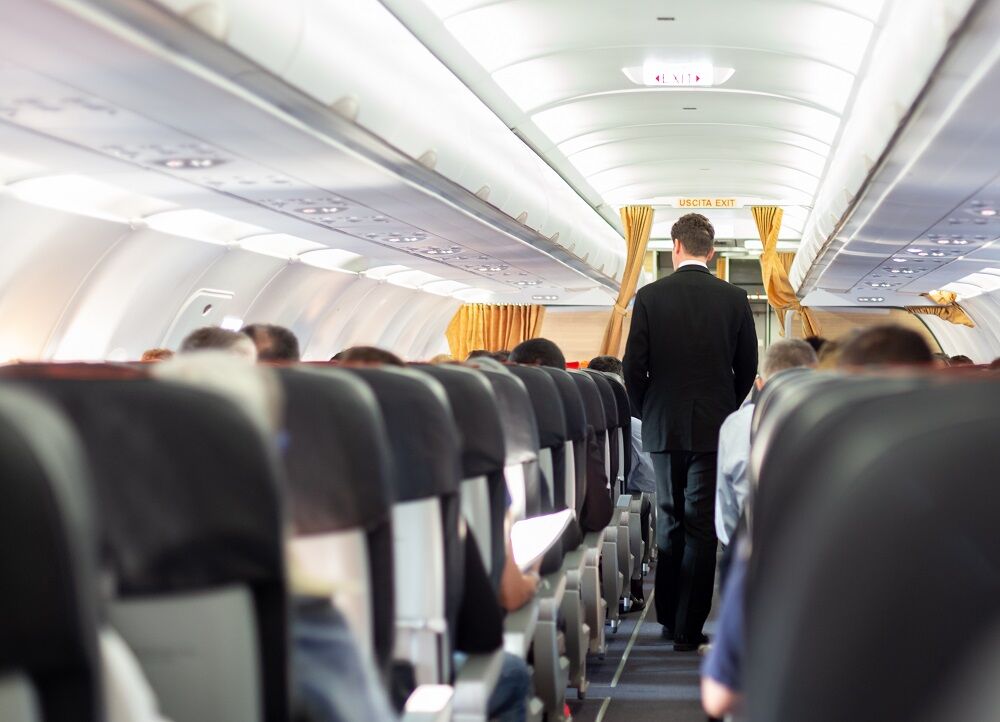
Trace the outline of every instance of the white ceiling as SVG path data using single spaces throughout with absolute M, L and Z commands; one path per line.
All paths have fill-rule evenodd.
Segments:
M 486 71 L 484 75 L 450 62 L 452 69 L 489 103 L 499 87 L 518 112 L 493 108 L 572 182 L 583 196 L 613 207 L 663 197 L 749 197 L 786 206 L 782 238 L 799 238 L 833 148 L 877 27 L 884 0 L 732 0 L 664 2 L 581 2 L 577 0 L 421 0 L 432 14 L 415 12 L 415 0 L 382 0 L 444 59 L 460 57 L 448 49 L 441 27 Z M 720 87 L 674 88 L 637 86 L 622 71 L 649 62 L 709 64 L 736 70 Z M 739 239 L 757 236 L 748 211 L 710 211 L 706 214 Z M 667 237 L 671 222 L 684 211 L 662 208 L 657 215 L 653 237 Z

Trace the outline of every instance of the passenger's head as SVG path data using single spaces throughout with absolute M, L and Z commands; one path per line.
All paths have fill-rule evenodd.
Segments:
M 145 351 L 143 353 L 140 360 L 145 363 L 151 363 L 169 360 L 175 355 L 173 351 L 163 348 L 153 348 Z
M 436 365 L 454 363 L 455 361 L 454 357 L 448 353 L 444 353 L 436 355 L 429 360 L 429 364 Z
M 563 353 L 555 343 L 545 338 L 533 338 L 519 344 L 510 352 L 509 361 L 512 363 L 530 365 L 538 365 L 565 369 L 566 363 Z
M 807 342 L 818 356 L 822 350 L 829 342 L 827 339 L 819 336 L 809 336 L 802 339 Z
M 212 326 L 197 329 L 189 334 L 183 341 L 180 348 L 182 354 L 195 351 L 212 350 L 220 351 L 248 359 L 252 362 L 257 361 L 257 350 L 250 338 L 240 333 Z
M 972 359 L 966 355 L 962 354 L 950 356 L 950 366 L 964 366 L 975 365 Z
M 493 353 L 485 349 L 477 349 L 470 352 L 469 353 L 466 359 L 467 361 L 478 358 L 487 357 L 492 357 Z
M 782 339 L 771 344 L 764 357 L 760 367 L 760 377 L 765 382 L 778 373 L 785 370 L 796 368 L 813 368 L 818 364 L 818 358 L 813 348 L 806 340 L 790 339 Z
M 490 354 L 491 358 L 501 363 L 506 363 L 509 361 L 510 353 L 512 353 L 508 350 L 499 350 L 501 351 L 494 352 Z
M 344 366 L 354 366 L 358 367 L 387 365 L 398 366 L 405 366 L 404 362 L 396 355 L 381 348 L 370 346 L 356 346 L 343 350 L 333 358 Z
M 838 361 L 838 367 L 921 366 L 930 365 L 933 361 L 932 350 L 922 335 L 915 331 L 898 325 L 888 324 L 869 328 L 859 333 L 845 343 Z
M 624 376 L 623 365 L 622 361 L 616 357 L 609 355 L 602 355 L 591 359 L 588 365 L 589 369 L 613 374 L 621 378 Z
M 671 229 L 671 236 L 673 240 L 672 263 L 676 270 L 683 261 L 695 259 L 708 262 L 714 254 L 714 229 L 710 221 L 703 215 L 696 213 L 690 213 L 683 216 L 674 223 Z
M 244 360 L 224 351 L 206 350 L 197 353 L 181 354 L 170 360 L 156 365 L 152 372 L 154 377 L 198 387 L 225 396 L 242 409 L 267 438 L 274 438 L 282 424 L 282 395 L 279 383 L 270 369 L 249 364 Z
M 285 327 L 268 324 L 250 324 L 241 329 L 241 333 L 249 337 L 256 346 L 259 361 L 288 361 L 293 362 L 301 360 L 298 340 L 294 333 Z
M 818 368 L 822 370 L 828 370 L 837 368 L 839 360 L 840 354 L 843 348 L 842 342 L 835 340 L 828 340 L 817 353 L 818 357 Z

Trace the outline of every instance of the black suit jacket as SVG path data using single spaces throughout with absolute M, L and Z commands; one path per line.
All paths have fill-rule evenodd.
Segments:
M 644 450 L 648 452 L 676 451 L 717 452 L 719 430 L 727 415 L 734 411 L 752 388 L 757 366 L 757 336 L 746 292 L 738 287 L 716 278 L 703 266 L 685 266 L 669 276 L 644 287 L 637 293 L 624 359 L 626 382 L 634 411 L 641 411 Z

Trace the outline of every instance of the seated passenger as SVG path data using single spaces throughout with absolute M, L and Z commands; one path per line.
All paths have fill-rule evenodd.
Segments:
M 830 343 L 828 339 L 818 336 L 809 336 L 802 339 L 811 346 L 814 351 L 818 356 L 826 345 Z
M 336 361 L 346 366 L 360 367 L 385 365 L 404 366 L 404 362 L 397 356 L 391 352 L 372 346 L 356 346 L 344 350 L 335 355 L 331 360 Z
M 956 367 L 957 366 L 970 366 L 975 364 L 972 359 L 966 355 L 962 354 L 950 356 L 950 366 Z
M 930 366 L 933 362 L 933 353 L 927 342 L 919 332 L 894 324 L 887 324 L 872 327 L 860 332 L 844 343 L 837 365 L 840 368 L 852 368 L 902 366 Z
M 293 689 L 298 711 L 294 718 L 296 722 L 356 722 L 360 720 L 384 720 L 391 722 L 397 718 L 372 663 L 359 650 L 356 639 L 342 616 L 330 603 L 331 591 L 302 571 L 289 547 L 289 586 L 293 595 L 291 630 L 291 660 Z M 199 387 L 226 397 L 242 409 L 266 438 L 276 439 L 280 436 L 282 407 L 280 386 L 270 369 L 249 366 L 223 353 L 206 353 L 180 356 L 157 366 L 153 372 L 156 377 Z M 235 334 L 250 343 L 246 336 Z
M 747 472 L 750 450 L 750 430 L 755 404 L 755 393 L 739 409 L 728 416 L 721 427 L 718 452 L 715 520 L 717 536 L 724 546 L 730 544 L 749 492 L 749 483 Z M 768 349 L 760 366 L 760 374 L 755 382 L 757 390 L 761 389 L 771 377 L 784 370 L 802 367 L 816 367 L 817 357 L 813 349 L 806 341 L 788 339 L 774 342 Z M 724 579 L 724 573 L 720 578 L 720 584 Z
M 611 520 L 613 513 L 613 503 L 611 499 L 607 474 L 596 439 L 596 435 L 592 426 L 588 431 L 587 452 L 586 494 L 578 523 L 583 532 L 596 532 L 605 528 Z M 562 369 L 566 368 L 565 358 L 560 348 L 553 341 L 543 338 L 533 338 L 518 344 L 510 353 L 509 362 L 519 364 L 545 366 Z
M 255 343 L 258 361 L 276 361 L 297 362 L 301 359 L 298 340 L 294 333 L 288 329 L 281 326 L 266 324 L 251 324 L 242 328 L 240 332 L 250 338 Z
M 818 360 L 817 368 L 820 370 L 830 370 L 838 367 L 839 360 L 843 347 L 842 342 L 835 340 L 830 340 L 817 352 Z
M 719 718 L 739 712 L 742 704 L 742 663 L 745 641 L 745 611 L 744 604 L 748 558 L 745 541 L 740 539 L 737 543 L 733 562 L 728 581 L 722 595 L 722 601 L 715 639 L 704 660 L 701 672 L 701 697 L 704 710 L 711 718 Z
M 509 361 L 510 353 L 512 353 L 508 350 L 500 350 L 491 354 L 491 358 L 501 363 L 506 363 Z
M 163 348 L 152 348 L 143 352 L 140 361 L 144 363 L 151 363 L 168 360 L 175 355 L 173 351 Z
M 641 420 L 633 416 L 631 420 L 631 439 L 632 461 L 631 469 L 626 482 L 626 488 L 629 493 L 638 494 L 647 493 L 655 496 L 656 488 L 652 459 L 642 448 L 642 427 Z M 613 356 L 605 355 L 592 358 L 588 365 L 589 369 L 613 374 L 624 386 L 623 361 Z M 649 527 L 652 505 L 649 498 L 643 496 L 641 506 L 640 523 L 642 540 L 647 546 L 651 543 L 649 537 Z M 644 592 L 642 579 L 631 579 L 631 593 L 633 600 L 632 611 L 641 611 L 644 607 Z
M 199 328 L 193 331 L 183 340 L 180 349 L 181 354 L 195 351 L 210 350 L 222 351 L 237 356 L 242 357 L 252 362 L 257 362 L 257 350 L 252 340 L 246 336 L 240 333 L 213 326 Z
M 429 360 L 429 364 L 435 365 L 451 363 L 455 362 L 454 358 L 451 354 L 447 353 L 442 353 L 434 356 Z
M 494 353 L 484 349 L 476 349 L 468 353 L 466 360 L 467 361 L 483 357 L 491 357 Z

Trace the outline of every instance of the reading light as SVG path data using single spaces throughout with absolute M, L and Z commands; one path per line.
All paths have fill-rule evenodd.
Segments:
M 205 169 L 215 167 L 226 162 L 225 160 L 214 158 L 172 158 L 158 161 L 157 164 L 172 170 L 195 169 Z
M 981 216 L 988 217 L 996 216 L 998 212 L 994 209 L 990 208 L 984 208 L 979 211 Z

